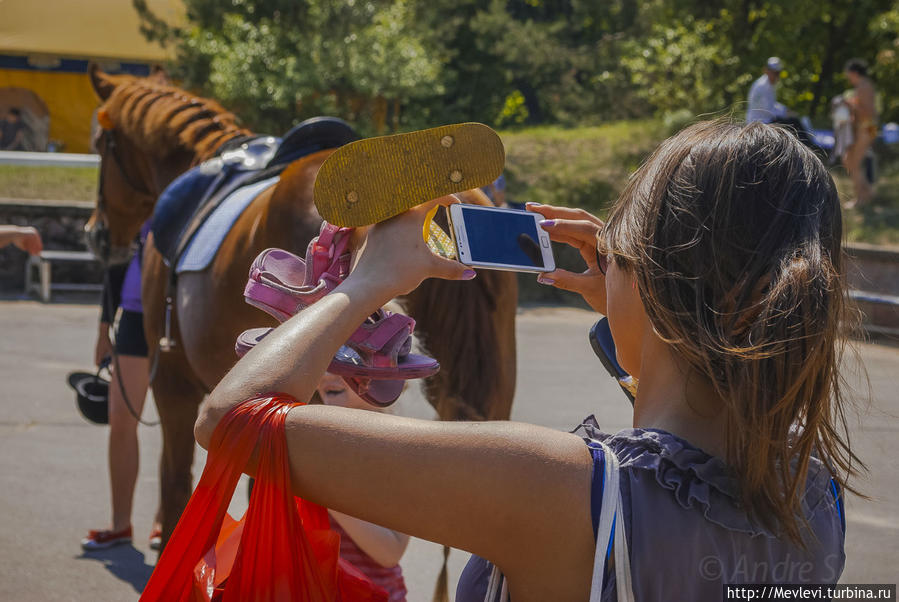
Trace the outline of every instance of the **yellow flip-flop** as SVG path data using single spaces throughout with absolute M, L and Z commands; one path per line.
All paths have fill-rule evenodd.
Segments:
M 504 148 L 498 135 L 488 126 L 478 123 L 462 123 L 402 134 L 364 139 L 339 147 L 321 166 L 314 185 L 314 201 L 319 214 L 327 221 L 340 227 L 355 227 L 378 223 L 432 199 L 490 184 L 502 173 L 504 162 Z
M 439 205 L 432 208 L 427 215 L 423 227 L 423 238 L 426 242 L 433 253 L 449 259 L 456 259 L 456 252 L 455 245 L 449 235 L 433 220 L 440 206 Z

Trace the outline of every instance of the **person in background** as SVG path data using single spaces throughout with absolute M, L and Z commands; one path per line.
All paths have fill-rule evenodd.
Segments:
M 504 175 L 502 173 L 495 181 L 488 185 L 480 188 L 497 207 L 502 207 L 506 206 L 506 181 Z
M 131 514 L 139 466 L 138 419 L 142 412 L 149 382 L 148 348 L 144 334 L 141 298 L 141 262 L 143 247 L 149 228 L 148 221 L 141 230 L 138 249 L 129 263 L 109 267 L 104 284 L 101 315 L 95 352 L 95 364 L 100 365 L 107 357 L 113 357 L 109 404 L 109 420 L 110 430 L 108 448 L 112 514 L 110 528 L 91 531 L 81 542 L 83 550 L 92 551 L 132 542 Z M 159 549 L 161 541 L 161 529 L 158 509 L 149 539 L 151 549 Z M 113 341 L 110 337 L 110 330 L 120 307 L 121 312 Z
M 748 107 L 746 119 L 747 123 L 755 121 L 760 121 L 764 123 L 770 123 L 779 118 L 786 117 L 787 112 L 785 107 L 776 101 L 777 91 L 781 72 L 783 68 L 781 60 L 777 57 L 770 57 L 766 63 L 764 74 L 754 81 L 750 90 L 748 100 Z
M 846 99 L 852 114 L 853 142 L 842 155 L 842 161 L 853 183 L 855 198 L 846 204 L 847 208 L 864 206 L 870 202 L 873 196 L 873 188 L 867 179 L 863 165 L 863 161 L 877 134 L 877 113 L 875 101 L 875 87 L 867 72 L 867 64 L 860 59 L 851 59 L 845 64 L 844 73 L 855 92 Z
M 0 122 L 0 150 L 5 150 L 20 151 L 25 149 L 24 144 L 24 139 L 26 126 L 22 120 L 21 111 L 17 108 L 10 108 L 7 113 L 6 117 Z
M 36 255 L 40 254 L 43 248 L 41 238 L 39 232 L 33 227 L 28 227 L 9 225 L 0 225 L 0 248 L 12 244 L 32 255 Z
M 753 84 L 749 92 L 746 122 L 750 123 L 755 121 L 786 126 L 803 144 L 824 156 L 823 150 L 817 145 L 812 136 L 802 122 L 782 104 L 777 102 L 777 88 L 783 68 L 782 60 L 777 57 L 771 57 L 766 61 L 765 72 Z
M 399 562 L 409 543 L 409 536 L 399 532 L 329 509 L 329 516 L 332 528 L 340 534 L 340 556 L 352 564 L 363 573 L 377 586 L 387 591 L 389 602 L 405 602 L 407 591 Z M 369 404 L 351 390 L 340 376 L 326 372 L 318 384 L 317 393 L 325 405 L 363 410 L 384 411 Z

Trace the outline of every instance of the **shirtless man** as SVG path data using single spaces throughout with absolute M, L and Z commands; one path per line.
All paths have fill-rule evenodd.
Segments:
M 866 153 L 873 143 L 877 133 L 877 114 L 875 104 L 875 89 L 873 83 L 867 74 L 867 64 L 859 59 L 850 59 L 844 68 L 845 76 L 853 87 L 854 93 L 847 101 L 852 112 L 853 128 L 853 142 L 842 156 L 842 161 L 852 180 L 855 192 L 855 199 L 847 203 L 847 207 L 861 207 L 869 203 L 873 195 L 873 189 L 867 178 L 862 164 Z

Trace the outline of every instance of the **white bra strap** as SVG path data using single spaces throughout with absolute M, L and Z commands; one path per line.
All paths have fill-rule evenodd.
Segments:
M 603 492 L 599 518 L 590 597 L 590 602 L 599 602 L 601 598 L 603 578 L 605 571 L 606 555 L 612 534 L 613 525 L 617 503 L 617 495 L 612 496 L 613 492 L 617 494 L 619 473 L 618 459 L 608 446 L 601 442 L 595 442 L 600 444 L 604 453 Z
M 602 586 L 606 563 L 606 558 L 610 543 L 614 546 L 617 596 L 618 602 L 633 602 L 634 598 L 632 588 L 629 557 L 622 509 L 623 505 L 620 492 L 620 470 L 618 458 L 608 445 L 600 441 L 594 441 L 603 447 L 604 459 L 603 492 L 599 519 L 590 598 L 590 602 L 600 602 L 602 594 Z
M 614 542 L 617 601 L 622 602 L 634 602 L 629 555 L 623 515 L 623 504 L 620 492 L 619 481 L 620 468 L 617 456 L 606 444 L 600 441 L 594 442 L 602 446 L 604 456 L 603 493 L 598 528 L 590 595 L 590 602 L 601 602 L 602 584 L 605 571 L 606 556 L 610 543 Z M 507 584 L 498 567 L 493 564 L 484 602 L 494 602 L 499 592 L 501 602 L 509 602 L 509 596 Z
M 501 573 L 498 567 L 494 564 L 491 572 L 486 591 L 484 602 L 496 602 L 496 598 L 499 588 L 500 581 L 504 581 Z M 500 602 L 506 602 L 506 599 L 501 598 Z

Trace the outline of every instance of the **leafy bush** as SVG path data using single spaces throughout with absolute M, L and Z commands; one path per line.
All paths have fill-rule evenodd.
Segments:
M 603 214 L 622 188 L 627 178 L 666 135 L 663 125 L 656 120 L 622 122 L 586 128 L 538 127 L 500 132 L 506 148 L 506 174 L 508 181 L 507 198 L 519 202 L 534 202 L 584 208 L 598 214 Z

